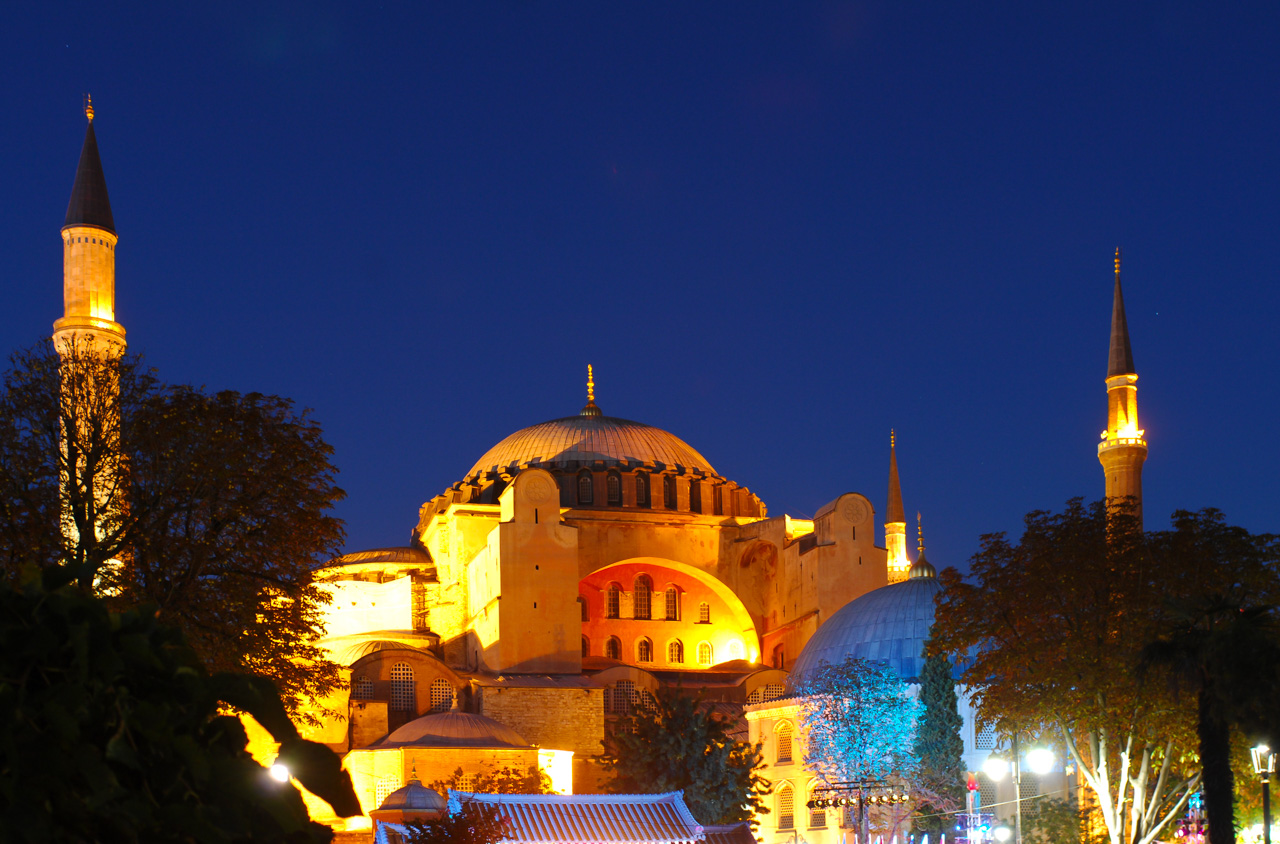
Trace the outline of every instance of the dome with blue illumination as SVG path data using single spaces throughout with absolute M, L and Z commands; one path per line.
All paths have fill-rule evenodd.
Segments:
M 917 682 L 923 670 L 923 649 L 934 619 L 935 610 L 934 599 L 942 590 L 934 568 L 922 555 L 910 571 L 907 580 L 876 589 L 846 604 L 816 631 L 797 658 L 791 670 L 792 685 L 796 684 L 823 662 L 838 665 L 848 657 L 887 662 L 906 682 Z

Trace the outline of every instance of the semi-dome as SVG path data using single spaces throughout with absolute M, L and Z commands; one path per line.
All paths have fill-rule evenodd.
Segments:
M 931 565 L 926 560 L 923 565 L 914 566 L 907 580 L 876 589 L 846 604 L 818 629 L 798 656 L 791 670 L 792 684 L 798 683 L 824 661 L 836 666 L 849 657 L 887 662 L 905 681 L 918 681 L 923 669 L 923 648 L 934 620 L 935 608 L 934 599 L 942 588 Z
M 581 414 L 548 421 L 519 430 L 503 439 L 482 456 L 466 475 L 470 478 L 498 471 L 513 472 L 528 465 L 548 469 L 574 469 L 601 460 L 606 465 L 632 465 L 658 464 L 667 469 L 699 470 L 708 476 L 717 474 L 706 458 L 683 440 L 660 428 L 624 419 L 601 415 L 592 403 Z
M 529 747 L 529 743 L 513 729 L 485 716 L 456 711 L 448 711 L 424 716 L 404 724 L 381 742 L 381 746 L 453 747 L 480 748 Z

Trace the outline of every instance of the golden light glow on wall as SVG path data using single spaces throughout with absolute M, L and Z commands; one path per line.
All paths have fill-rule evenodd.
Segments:
M 539 767 L 551 779 L 552 789 L 559 794 L 573 794 L 573 751 L 545 749 L 539 749 Z

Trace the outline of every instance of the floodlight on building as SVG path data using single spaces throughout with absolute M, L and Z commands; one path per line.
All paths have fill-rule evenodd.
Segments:
M 992 753 L 983 764 L 983 771 L 991 780 L 997 782 L 1003 779 L 1007 774 L 1009 770 L 1009 762 L 996 753 Z
M 997 826 L 993 831 L 993 837 L 997 840 L 1002 842 L 1007 841 L 1012 837 L 1012 831 L 1008 826 Z

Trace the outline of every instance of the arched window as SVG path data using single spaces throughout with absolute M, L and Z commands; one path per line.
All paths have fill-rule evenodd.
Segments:
M 651 663 L 653 660 L 653 649 L 652 642 L 646 638 L 641 638 L 637 644 L 637 662 L 642 663 Z
M 670 642 L 668 646 L 668 662 L 672 664 L 683 664 L 684 660 L 684 656 L 683 645 L 681 641 L 677 639 Z
M 608 588 L 606 599 L 606 618 L 615 619 L 619 618 L 621 589 L 618 583 L 611 583 Z
M 364 676 L 360 676 L 355 679 L 352 685 L 352 699 L 357 700 L 369 700 L 373 698 L 373 693 L 374 689 L 372 680 Z
M 702 642 L 698 645 L 697 656 L 699 665 L 703 667 L 710 667 L 713 663 L 713 652 L 712 645 L 707 642 Z
M 638 575 L 634 582 L 634 619 L 651 619 L 651 604 L 652 582 L 647 575 Z
M 671 475 L 663 475 L 664 508 L 668 509 L 677 509 L 676 478 Z
M 450 683 L 444 679 L 436 679 L 430 684 L 431 712 L 441 712 L 450 710 L 453 704 L 454 690 Z
M 690 508 L 691 512 L 700 513 L 702 512 L 701 494 L 702 486 L 701 482 L 695 480 L 690 483 Z
M 390 704 L 390 710 L 416 712 L 416 702 L 413 669 L 408 663 L 401 662 L 393 665 L 391 673 Z
M 622 503 L 621 478 L 618 472 L 614 471 L 610 471 L 606 477 L 606 483 L 607 503 L 611 506 L 620 506 Z
M 808 826 L 812 829 L 823 829 L 827 826 L 826 809 L 812 806 L 809 809 L 809 817 Z M 810 801 L 812 801 L 814 796 L 810 791 Z
M 705 602 L 699 603 L 699 608 L 698 623 L 710 623 L 710 608 L 709 603 Z
M 589 640 L 586 636 L 583 636 L 581 640 L 581 656 L 585 658 L 590 655 Z
M 792 726 L 787 722 L 780 722 L 775 728 L 776 754 L 775 760 L 776 764 L 786 764 L 793 762 L 792 751 L 793 753 Z
M 789 830 L 794 828 L 794 793 L 792 787 L 788 784 L 784 784 L 778 793 L 777 801 L 778 823 L 778 830 Z
M 665 592 L 665 616 L 667 620 L 679 620 L 679 592 L 675 586 L 669 586 Z
M 611 637 L 606 641 L 605 654 L 608 658 L 616 660 L 621 660 L 621 645 L 620 640 L 616 637 Z
M 593 503 L 593 477 L 589 470 L 583 469 L 578 476 L 578 505 L 589 505 Z
M 650 507 L 650 495 L 649 476 L 643 472 L 638 472 L 635 479 L 636 485 L 636 503 L 638 507 Z

